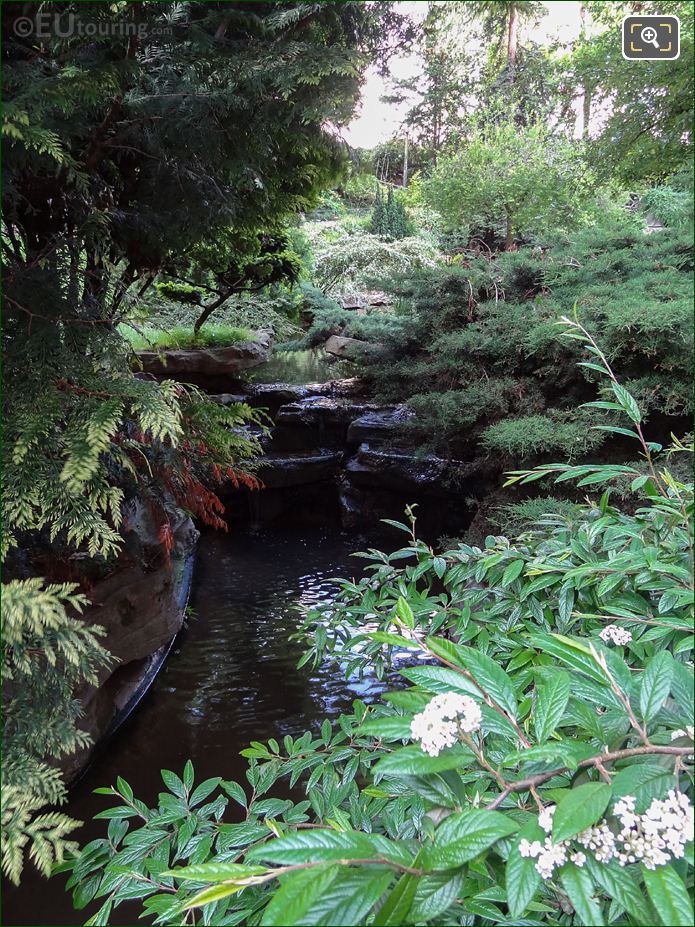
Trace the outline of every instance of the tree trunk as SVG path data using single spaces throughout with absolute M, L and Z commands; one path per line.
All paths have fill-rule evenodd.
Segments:
M 581 97 L 582 99 L 582 126 L 581 137 L 585 140 L 589 138 L 589 130 L 591 111 L 591 92 L 586 75 L 582 83 Z M 586 23 L 587 9 L 585 4 L 580 5 L 580 19 L 581 23 L 580 32 L 580 39 L 584 40 L 586 33 Z
M 519 10 L 516 3 L 511 3 L 509 9 L 508 33 L 507 54 L 507 67 L 512 84 L 515 78 L 516 63 L 518 40 Z
M 199 330 L 212 313 L 224 303 L 232 294 L 233 290 L 229 290 L 229 291 L 221 295 L 211 303 L 205 306 L 201 314 L 196 321 L 193 329 L 194 337 L 197 337 Z
M 591 111 L 591 91 L 585 84 L 583 92 L 582 111 L 582 138 L 586 140 L 589 138 L 589 130 Z
M 403 177 L 402 184 L 403 188 L 406 188 L 408 183 L 408 134 L 405 135 L 404 150 Z

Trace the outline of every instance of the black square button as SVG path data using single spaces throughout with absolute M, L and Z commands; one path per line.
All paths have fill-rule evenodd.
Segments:
M 623 21 L 623 57 L 632 60 L 672 60 L 679 57 L 680 49 L 680 21 L 676 16 L 642 15 L 629 15 Z

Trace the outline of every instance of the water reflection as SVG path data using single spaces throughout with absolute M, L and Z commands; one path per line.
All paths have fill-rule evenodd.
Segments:
M 158 769 L 165 767 L 180 771 L 187 757 L 193 759 L 198 779 L 214 775 L 242 780 L 247 764 L 237 755 L 252 739 L 265 740 L 319 729 L 321 720 L 350 710 L 354 697 L 372 701 L 387 685 L 373 677 L 346 681 L 335 664 L 295 669 L 304 647 L 291 639 L 308 608 L 327 608 L 336 593 L 333 576 L 358 577 L 365 561 L 349 556 L 353 551 L 380 544 L 327 526 L 282 528 L 275 525 L 252 529 L 234 525 L 228 535 L 212 532 L 201 537 L 191 606 L 196 612 L 170 659 L 135 715 L 118 733 L 72 793 L 66 812 L 87 823 L 78 836 L 82 843 L 104 832 L 104 826 L 89 822 L 94 814 L 105 807 L 104 799 L 92 794 L 93 788 L 114 782 L 117 774 L 123 775 L 146 802 L 154 801 L 162 787 Z M 20 889 L 5 892 L 2 923 L 9 925 L 63 925 L 83 923 L 93 911 L 74 912 L 61 879 L 43 880 L 28 873 Z M 117 923 L 135 923 L 140 909 L 135 905 L 119 914 Z
M 346 361 L 337 359 L 320 348 L 294 351 L 275 351 L 269 361 L 249 371 L 248 378 L 251 382 L 266 383 L 282 383 L 296 385 L 311 383 L 322 383 L 332 380 L 356 375 L 354 365 Z

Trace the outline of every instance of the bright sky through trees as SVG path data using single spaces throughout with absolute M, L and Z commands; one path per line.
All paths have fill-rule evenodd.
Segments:
M 381 98 L 389 91 L 387 80 L 380 76 L 376 67 L 370 67 L 362 91 L 361 105 L 357 116 L 341 134 L 351 146 L 371 148 L 398 134 L 401 121 L 408 108 L 408 103 L 397 104 L 382 102 Z M 579 31 L 579 12 L 581 4 L 576 0 L 552 0 L 544 4 L 547 11 L 538 25 L 533 27 L 533 37 L 538 41 L 560 40 L 566 43 L 575 39 Z M 390 71 L 394 78 L 401 79 L 412 77 L 418 73 L 421 65 L 417 55 L 395 56 L 390 63 Z M 419 22 L 425 18 L 429 4 L 423 0 L 405 0 L 397 5 L 402 12 Z

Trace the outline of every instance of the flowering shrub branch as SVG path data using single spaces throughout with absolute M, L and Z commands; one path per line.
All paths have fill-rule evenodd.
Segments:
M 121 900 L 139 898 L 156 924 L 275 924 L 512 924 L 692 924 L 693 814 L 693 594 L 690 560 L 693 507 L 692 486 L 682 484 L 658 464 L 657 451 L 646 442 L 647 474 L 619 465 L 548 466 L 512 476 L 521 483 L 547 476 L 598 486 L 629 475 L 643 502 L 633 515 L 611 507 L 608 492 L 573 516 L 548 516 L 517 539 L 489 537 L 481 549 L 463 543 L 439 553 L 418 539 L 412 512 L 407 525 L 391 523 L 407 534 L 407 546 L 391 554 L 370 551 L 371 568 L 359 582 L 343 581 L 332 614 L 309 615 L 304 630 L 310 645 L 303 662 L 337 658 L 352 672 L 393 670 L 395 656 L 408 688 L 396 687 L 374 706 L 355 701 L 353 713 L 295 739 L 252 743 L 242 752 L 249 762 L 245 784 L 213 778 L 195 786 L 193 766 L 187 763 L 181 778 L 167 769 L 161 772 L 167 789 L 154 809 L 141 803 L 123 779 L 103 791 L 119 802 L 98 816 L 109 820 L 107 837 L 93 841 L 65 866 L 78 905 L 105 898 L 90 924 L 106 924 Z M 609 376 L 617 404 L 632 421 L 639 415 L 633 399 Z M 304 791 L 305 799 L 267 797 L 280 780 Z M 579 325 L 565 320 L 570 335 L 595 348 Z M 238 805 L 238 815 L 227 815 L 229 802 Z

